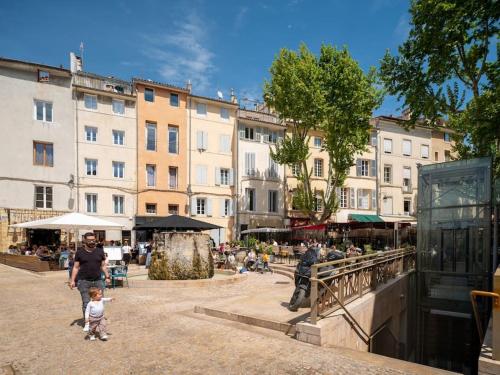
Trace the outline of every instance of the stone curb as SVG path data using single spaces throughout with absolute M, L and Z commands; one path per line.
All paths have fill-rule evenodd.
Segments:
M 133 280 L 133 278 L 129 278 L 130 287 L 137 288 L 178 288 L 201 287 L 214 286 L 229 285 L 240 282 L 246 279 L 247 276 L 243 274 L 235 274 L 232 276 L 228 277 L 225 279 L 220 279 L 214 280 L 210 279 L 190 280 Z

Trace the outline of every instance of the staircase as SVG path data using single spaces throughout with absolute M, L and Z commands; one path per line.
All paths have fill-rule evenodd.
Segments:
M 294 273 L 296 266 L 290 264 L 278 263 L 271 263 L 269 266 L 271 270 L 275 273 L 283 275 L 291 279 L 292 280 L 294 280 Z

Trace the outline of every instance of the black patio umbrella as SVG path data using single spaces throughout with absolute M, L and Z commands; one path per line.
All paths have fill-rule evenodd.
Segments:
M 188 230 L 199 231 L 222 228 L 219 226 L 179 215 L 171 215 L 169 216 L 160 217 L 144 216 L 137 216 L 135 221 L 136 223 L 134 230 L 143 230 L 154 229 L 163 230 L 184 231 Z

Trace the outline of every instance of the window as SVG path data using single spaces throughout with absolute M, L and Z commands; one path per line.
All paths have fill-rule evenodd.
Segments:
M 87 142 L 96 142 L 97 138 L 97 131 L 98 131 L 96 127 L 93 127 L 85 126 L 85 138 Z
M 251 188 L 247 188 L 245 189 L 245 193 L 246 205 L 247 211 L 255 211 L 256 206 L 255 195 L 255 189 Z
M 147 186 L 155 186 L 156 184 L 156 167 L 157 166 L 148 164 L 147 163 L 146 168 Z
M 197 131 L 197 149 L 200 150 L 207 150 L 208 146 L 208 132 L 202 131 Z
M 267 139 L 269 143 L 276 144 L 278 142 L 279 132 L 275 131 L 269 131 L 268 134 Z
M 411 212 L 411 199 L 404 199 L 404 215 L 409 216 L 410 216 Z
M 154 89 L 149 88 L 145 88 L 144 95 L 144 100 L 148 102 L 154 102 L 155 96 Z
M 227 217 L 228 216 L 232 216 L 232 206 L 231 201 L 230 199 L 226 199 L 224 200 L 223 213 L 222 217 L 223 216 Z
M 231 140 L 229 135 L 221 135 L 220 138 L 219 147 L 219 151 L 225 153 L 230 153 L 231 151 Z
M 221 168 L 220 171 L 220 185 L 230 185 L 230 170 L 225 168 Z
M 54 161 L 54 156 L 53 143 L 36 142 L 36 140 L 33 144 L 33 159 L 34 165 L 46 166 L 53 167 Z
M 362 159 L 357 159 L 356 163 L 357 171 L 356 169 L 357 175 L 358 176 L 362 176 L 366 177 L 370 176 L 370 160 Z M 374 162 L 373 160 L 373 164 L 374 166 Z
M 97 165 L 98 161 L 95 159 L 85 159 L 86 173 L 86 175 L 91 176 L 96 176 L 97 174 Z
M 205 215 L 206 213 L 206 199 L 204 198 L 197 198 L 196 201 L 196 214 L 199 215 Z
M 292 164 L 291 167 L 291 171 L 293 176 L 298 176 L 300 172 L 301 168 L 300 164 Z
M 403 191 L 406 192 L 410 192 L 411 190 L 411 168 L 409 167 L 404 167 L 403 170 Z
M 146 123 L 146 149 L 152 151 L 156 151 L 156 124 L 150 123 Z
M 229 110 L 226 108 L 221 108 L 220 111 L 220 115 L 221 119 L 226 120 L 224 121 L 229 121 Z
M 95 95 L 84 94 L 84 107 L 87 109 L 93 110 L 97 110 L 97 96 Z
M 176 167 L 169 167 L 169 188 L 172 189 L 177 189 L 178 183 L 178 168 Z
M 322 177 L 323 175 L 323 159 L 314 159 L 314 176 L 317 177 Z
M 411 156 L 411 141 L 409 140 L 403 140 L 402 147 L 402 152 L 404 156 Z
M 339 204 L 340 208 L 348 208 L 349 196 L 349 188 L 340 188 L 340 199 Z
M 321 197 L 315 197 L 315 203 L 314 201 L 315 206 L 315 208 L 314 206 L 316 212 L 323 212 L 323 201 Z
M 451 160 L 451 154 L 449 150 L 445 150 L 444 153 L 445 160 L 446 162 Z
M 437 152 L 435 152 L 434 157 L 434 161 L 438 161 L 439 159 L 439 153 Z
M 322 139 L 319 137 L 314 137 L 314 147 L 321 148 L 322 146 Z
M 97 194 L 85 194 L 86 204 L 86 209 L 87 213 L 96 213 L 97 211 Z
M 52 208 L 53 196 L 53 188 L 49 186 L 35 186 L 35 208 L 40 209 L 50 209 Z
M 450 134 L 445 132 L 444 134 L 443 132 L 443 140 L 446 142 L 451 142 L 451 138 Z
M 124 173 L 125 163 L 123 162 L 118 162 L 114 161 L 112 162 L 113 176 L 115 178 L 124 178 Z
M 147 203 L 145 204 L 146 208 L 146 213 L 149 214 L 156 214 L 157 212 L 157 205 L 152 203 Z
M 124 196 L 114 195 L 113 196 L 113 210 L 114 214 L 124 214 Z
M 179 130 L 177 126 L 168 126 L 168 152 L 172 154 L 178 154 L 179 150 L 178 143 L 178 134 Z
M 125 111 L 125 104 L 124 100 L 112 99 L 112 109 L 115 114 L 117 114 L 124 115 Z
M 392 152 L 392 139 L 390 139 L 384 138 L 383 144 L 384 148 L 384 153 L 391 154 Z
M 255 140 L 255 133 L 253 128 L 249 127 L 245 127 L 244 130 L 244 139 L 249 140 Z
M 384 183 L 392 184 L 392 166 L 390 165 L 384 165 Z
M 38 82 L 49 82 L 50 78 L 50 76 L 49 72 L 41 70 L 38 70 Z
M 196 111 L 197 115 L 202 116 L 206 116 L 207 112 L 207 105 L 203 103 L 197 103 L 196 107 Z
M 179 98 L 178 94 L 172 93 L 170 93 L 170 106 L 179 107 Z
M 113 144 L 118 145 L 124 145 L 124 140 L 125 132 L 123 131 L 114 130 L 112 131 L 113 137 Z
M 198 165 L 195 167 L 196 171 L 196 183 L 199 185 L 207 185 L 207 166 L 202 165 Z
M 34 118 L 37 120 L 48 122 L 52 122 L 53 120 L 53 110 L 52 103 L 48 102 L 35 100 L 34 111 Z
M 361 209 L 369 209 L 370 207 L 370 200 L 371 190 L 365 189 L 359 189 L 357 190 L 358 198 L 358 208 Z
M 178 215 L 179 213 L 179 205 L 168 204 L 168 211 L 169 215 Z
M 429 146 L 427 145 L 421 145 L 421 158 L 428 159 L 429 157 Z
M 274 190 L 269 190 L 268 193 L 268 212 L 274 213 L 278 212 L 278 191 Z
M 273 160 L 271 156 L 269 158 L 269 164 L 268 177 L 271 178 L 278 178 L 278 164 Z
M 245 175 L 248 176 L 253 176 L 256 174 L 255 163 L 255 153 L 245 153 Z

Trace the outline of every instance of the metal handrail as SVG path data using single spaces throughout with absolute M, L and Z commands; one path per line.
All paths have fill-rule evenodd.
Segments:
M 484 333 L 479 315 L 477 308 L 477 303 L 476 298 L 477 296 L 484 297 L 493 298 L 495 307 L 500 307 L 500 294 L 493 292 L 481 291 L 477 290 L 473 290 L 470 292 L 470 296 L 473 309 L 474 315 L 479 337 L 480 345 L 482 345 L 484 337 Z

